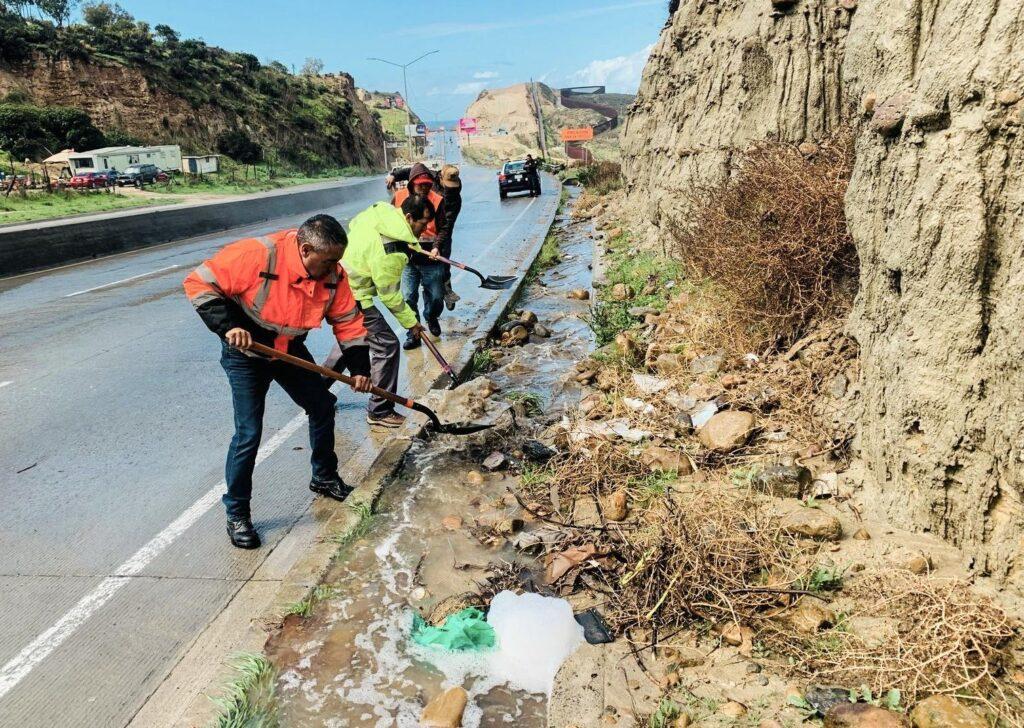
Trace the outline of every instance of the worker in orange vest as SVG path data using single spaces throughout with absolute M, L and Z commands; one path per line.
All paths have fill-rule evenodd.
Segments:
M 339 262 L 348 243 L 345 231 L 337 220 L 327 215 L 315 215 L 298 227 L 258 238 L 241 239 L 225 247 L 186 276 L 184 290 L 205 325 L 222 339 L 221 363 L 230 384 L 234 411 L 235 433 L 228 450 L 225 477 L 227 489 L 223 499 L 227 514 L 227 531 L 233 546 L 249 549 L 260 547 L 260 538 L 251 521 L 252 478 L 261 437 L 265 399 L 270 383 L 275 380 L 308 415 L 312 473 L 309 489 L 315 493 L 343 501 L 352 490 L 339 476 L 334 433 L 336 399 L 320 376 L 285 363 L 258 356 L 247 350 L 254 341 L 313 362 L 304 342 L 307 332 L 328 321 L 344 355 L 344 365 L 354 377 L 353 391 L 369 392 L 370 361 L 363 319 Z
M 402 288 L 405 301 L 415 313 L 417 320 L 421 320 L 419 301 L 421 287 L 423 292 L 423 315 L 428 331 L 438 337 L 441 333 L 439 317 L 444 307 L 445 284 L 444 275 L 446 265 L 422 255 L 413 255 L 403 273 Z M 450 230 L 447 236 L 438 235 L 440 230 L 447 230 L 445 199 L 434 189 L 435 177 L 423 163 L 416 163 L 409 169 L 407 186 L 396 191 L 391 203 L 399 208 L 411 193 L 426 198 L 435 209 L 435 217 L 419 237 L 420 247 L 426 251 L 435 250 L 446 258 L 451 252 Z M 406 350 L 418 348 L 422 342 L 418 336 L 407 335 L 402 348 Z

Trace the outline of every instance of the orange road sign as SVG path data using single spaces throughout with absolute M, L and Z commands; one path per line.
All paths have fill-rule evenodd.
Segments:
M 567 128 L 560 131 L 561 140 L 565 142 L 586 141 L 594 139 L 593 127 L 583 127 L 581 128 Z

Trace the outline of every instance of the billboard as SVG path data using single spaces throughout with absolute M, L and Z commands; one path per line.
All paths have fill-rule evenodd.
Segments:
M 581 128 L 567 128 L 560 131 L 561 140 L 564 142 L 570 142 L 587 141 L 592 140 L 594 136 L 594 132 L 592 127 L 583 127 Z
M 476 124 L 477 122 L 476 118 L 465 117 L 459 119 L 458 128 L 459 131 L 467 134 L 476 132 L 477 128 Z

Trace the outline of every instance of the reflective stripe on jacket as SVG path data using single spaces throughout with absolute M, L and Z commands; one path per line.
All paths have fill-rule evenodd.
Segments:
M 226 303 L 225 311 L 241 310 L 256 325 L 275 334 L 274 347 L 285 352 L 290 340 L 318 327 L 326 318 L 342 347 L 364 345 L 366 333 L 360 311 L 341 267 L 321 280 L 310 279 L 301 260 L 295 230 L 287 230 L 263 237 L 239 240 L 223 248 L 188 275 L 184 282 L 185 293 L 199 313 L 213 304 Z M 220 324 L 217 331 L 223 337 L 228 328 L 245 322 L 233 321 Z
M 372 306 L 375 295 L 393 313 L 401 326 L 410 330 L 416 323 L 415 313 L 403 299 L 401 291 L 401 276 L 409 257 L 403 251 L 406 247 L 415 252 L 422 252 L 409 224 L 400 210 L 385 202 L 378 202 L 357 215 L 351 221 L 348 233 L 348 245 L 342 260 L 355 299 L 364 307 Z

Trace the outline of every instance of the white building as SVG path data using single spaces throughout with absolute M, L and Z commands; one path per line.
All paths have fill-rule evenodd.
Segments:
M 200 174 L 215 173 L 219 172 L 219 155 L 204 155 L 200 156 L 182 156 L 182 170 L 189 174 Z
M 94 172 L 112 169 L 123 172 L 130 164 L 152 164 L 166 171 L 180 171 L 182 167 L 181 151 L 179 145 L 155 145 L 157 146 L 135 147 L 131 146 L 109 147 L 88 151 L 69 154 L 68 159 L 72 173 Z

